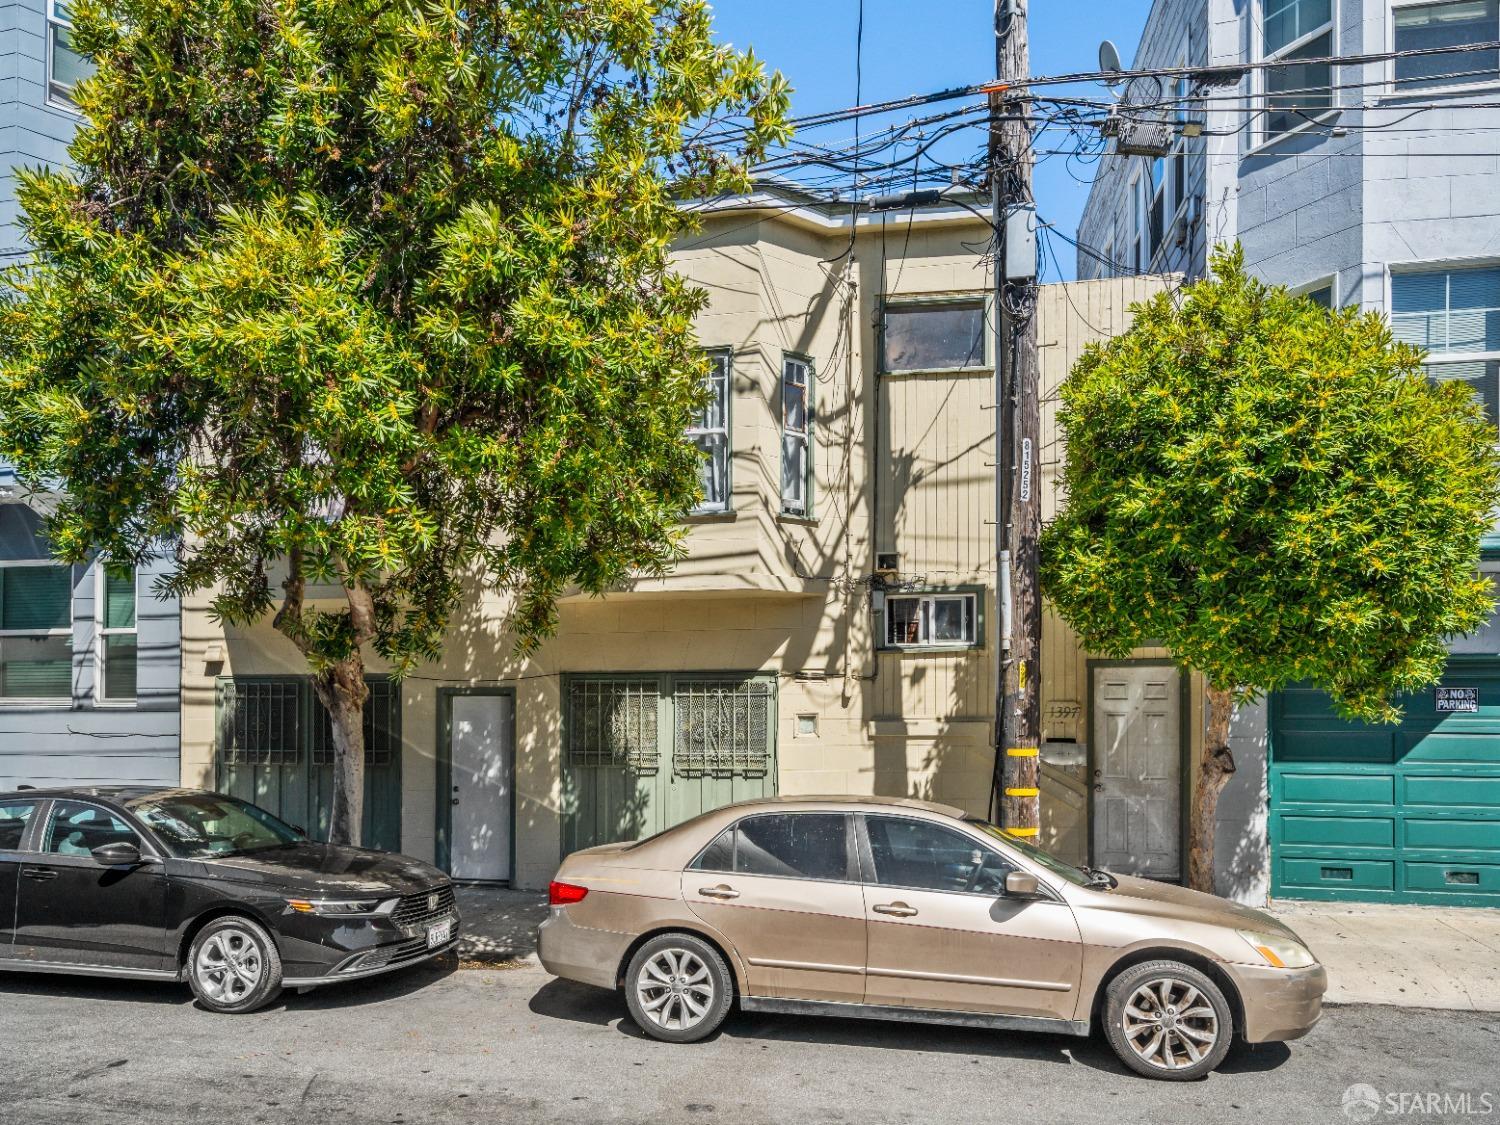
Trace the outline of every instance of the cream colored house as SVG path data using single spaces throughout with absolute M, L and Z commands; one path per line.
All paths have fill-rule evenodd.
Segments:
M 475 591 L 442 659 L 396 685 L 378 680 L 371 701 L 367 840 L 439 862 L 458 878 L 544 885 L 568 849 L 647 833 L 729 800 L 769 793 L 876 793 L 924 796 L 985 814 L 990 790 L 994 683 L 994 386 L 989 354 L 986 224 L 957 204 L 850 221 L 849 207 L 770 189 L 704 209 L 702 230 L 677 248 L 679 267 L 711 296 L 697 333 L 714 357 L 715 402 L 692 432 L 705 451 L 705 506 L 690 518 L 689 556 L 669 577 L 561 603 L 558 634 L 531 659 L 514 658 L 503 595 Z M 1089 664 L 1054 618 L 1047 618 L 1044 839 L 1079 861 L 1088 855 L 1090 772 L 1135 754 L 1162 775 L 1118 805 L 1096 799 L 1096 843 L 1178 855 L 1169 833 L 1184 820 L 1178 798 L 1199 713 L 1166 660 L 1110 669 Z M 327 744 L 295 650 L 268 625 L 227 632 L 209 621 L 202 596 L 183 604 L 183 783 L 227 788 L 314 828 L 327 799 Z M 1052 390 L 1088 340 L 1125 328 L 1129 305 L 1163 282 L 1139 277 L 1044 288 L 1039 316 L 1044 378 Z M 1120 752 L 1088 758 L 1092 714 Z M 1044 424 L 1044 471 L 1059 459 L 1049 408 Z

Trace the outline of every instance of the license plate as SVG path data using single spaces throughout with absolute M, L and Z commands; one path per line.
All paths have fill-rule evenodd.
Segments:
M 435 948 L 448 942 L 452 936 L 454 923 L 452 919 L 448 919 L 430 926 L 426 933 L 427 948 Z

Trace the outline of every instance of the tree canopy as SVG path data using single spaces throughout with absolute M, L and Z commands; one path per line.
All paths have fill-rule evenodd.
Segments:
M 1216 686 L 1243 698 L 1306 679 L 1326 690 L 1344 713 L 1369 719 L 1394 719 L 1393 695 L 1437 681 L 1448 657 L 1445 638 L 1476 629 L 1493 609 L 1490 583 L 1477 572 L 1481 536 L 1490 528 L 1497 501 L 1496 427 L 1463 381 L 1430 382 L 1418 349 L 1395 342 L 1380 314 L 1332 310 L 1246 276 L 1240 251 L 1222 249 L 1213 256 L 1211 277 L 1174 294 L 1164 292 L 1139 305 L 1129 332 L 1088 349 L 1063 386 L 1059 421 L 1066 440 L 1065 504 L 1043 538 L 1043 579 L 1047 594 L 1091 651 L 1121 657 L 1140 644 L 1161 644 Z
M 682 434 L 701 401 L 705 367 L 690 328 L 704 297 L 669 270 L 669 244 L 692 223 L 679 198 L 743 188 L 748 164 L 786 134 L 787 85 L 753 58 L 713 41 L 708 7 L 697 0 L 75 0 L 73 42 L 98 68 L 75 92 L 84 119 L 70 150 L 72 168 L 20 173 L 21 224 L 35 255 L 6 274 L 0 313 L 0 451 L 29 482 L 62 486 L 48 534 L 59 555 L 78 560 L 99 549 L 123 565 L 168 543 L 177 546 L 176 593 L 214 588 L 213 610 L 228 623 L 250 623 L 275 610 L 277 627 L 306 653 L 323 703 L 356 705 L 353 727 L 335 712 L 335 745 L 358 738 L 362 648 L 371 647 L 399 673 L 435 655 L 467 578 L 514 591 L 516 635 L 532 645 L 553 626 L 555 596 L 572 583 L 595 592 L 631 573 L 659 571 L 678 551 L 674 526 L 696 495 L 700 457 Z M 307 582 L 342 586 L 344 604 L 305 602 Z

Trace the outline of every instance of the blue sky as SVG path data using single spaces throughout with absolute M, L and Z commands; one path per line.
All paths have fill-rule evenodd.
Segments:
M 865 0 L 862 100 L 867 103 L 969 84 L 993 77 L 992 0 Z M 769 66 L 780 70 L 794 86 L 793 113 L 799 115 L 843 108 L 855 104 L 855 31 L 859 0 L 714 0 L 717 37 L 741 48 L 753 47 Z M 1150 6 L 1149 0 L 1030 0 L 1031 64 L 1035 75 L 1095 70 L 1099 41 L 1112 38 L 1128 67 Z M 1039 163 L 1034 190 L 1043 219 L 1073 235 L 1088 189 L 1073 177 L 1091 175 L 1090 167 L 1069 166 L 1059 157 Z M 853 127 L 844 124 L 807 137 L 812 141 L 847 138 Z M 1073 275 L 1072 249 L 1059 243 L 1056 248 L 1067 276 Z M 983 143 L 977 129 L 961 146 L 965 153 Z

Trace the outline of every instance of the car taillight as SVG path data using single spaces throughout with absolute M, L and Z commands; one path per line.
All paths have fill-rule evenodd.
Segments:
M 549 904 L 553 906 L 567 905 L 579 902 L 588 894 L 588 889 L 584 887 L 552 880 L 549 885 Z

